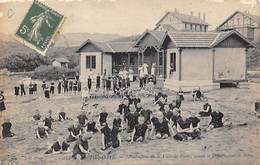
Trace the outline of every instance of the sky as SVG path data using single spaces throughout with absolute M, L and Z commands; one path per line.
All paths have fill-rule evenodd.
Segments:
M 198 12 L 205 12 L 206 16 L 206 20 L 210 25 L 209 29 L 213 29 L 222 22 L 236 10 L 244 11 L 246 10 L 253 14 L 260 15 L 260 7 L 259 0 L 39 0 L 65 16 L 65 21 L 60 32 L 63 33 L 79 33 L 83 32 L 94 33 L 103 33 L 118 34 L 124 36 L 140 34 L 147 29 L 153 29 L 158 20 L 168 11 L 174 11 L 175 7 L 180 12 L 188 14 L 193 11 L 194 15 L 198 15 Z M 14 34 L 29 8 L 32 3 L 32 0 L 0 0 L 0 33 L 10 34 Z

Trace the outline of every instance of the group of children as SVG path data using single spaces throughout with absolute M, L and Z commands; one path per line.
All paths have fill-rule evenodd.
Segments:
M 71 80 L 69 80 L 64 76 L 56 83 L 53 81 L 52 81 L 48 83 L 44 80 L 42 82 L 41 87 L 44 94 L 45 98 L 50 98 L 50 95 L 57 93 L 55 92 L 56 90 L 58 94 L 64 93 L 72 92 L 73 91 L 74 93 L 82 91 L 81 90 L 81 84 L 79 80 L 79 76 L 75 76 L 75 79 Z M 26 94 L 25 85 L 23 81 L 20 84 L 14 87 L 14 95 L 17 96 L 22 95 L 20 96 L 25 96 Z M 29 85 L 28 86 L 28 91 L 29 95 L 37 94 L 37 88 L 38 84 L 35 82 L 30 81 Z
M 104 108 L 100 108 L 99 119 L 97 122 L 94 118 L 94 114 L 99 109 L 97 104 L 93 104 L 94 110 L 90 111 L 88 106 L 86 111 L 84 110 L 78 115 L 76 120 L 68 118 L 63 108 L 58 115 L 58 120 L 52 119 L 52 113 L 51 109 L 43 119 L 38 110 L 33 117 L 33 121 L 37 121 L 37 127 L 35 130 L 36 138 L 47 138 L 50 134 L 54 132 L 53 126 L 53 122 L 57 121 L 72 120 L 74 121 L 73 125 L 68 128 L 69 135 L 67 138 L 61 137 L 57 137 L 57 139 L 46 153 L 47 154 L 61 152 L 69 152 L 70 146 L 74 143 L 72 153 L 72 157 L 76 159 L 79 154 L 83 160 L 89 152 L 89 145 L 88 141 L 96 134 L 102 134 L 102 150 L 105 150 L 109 148 L 117 148 L 121 146 L 123 140 L 131 143 L 136 142 L 142 142 L 155 139 L 163 139 L 171 137 L 179 141 L 184 141 L 194 139 L 199 139 L 202 131 L 199 124 L 202 117 L 211 117 L 211 120 L 208 126 L 204 131 L 208 131 L 213 128 L 223 127 L 222 119 L 224 115 L 218 111 L 212 111 L 212 106 L 208 103 L 203 104 L 203 110 L 197 114 L 193 113 L 189 116 L 183 115 L 181 108 L 181 104 L 184 99 L 184 93 L 181 89 L 177 94 L 175 102 L 168 102 L 168 97 L 166 94 L 159 92 L 154 97 L 152 109 L 143 108 L 143 104 L 141 99 L 131 91 L 126 90 L 116 112 L 116 118 L 115 116 L 111 125 L 108 121 L 109 115 Z M 2 134 L 3 138 L 15 136 L 11 131 L 12 124 L 9 119 L 2 124 Z M 203 95 L 199 88 L 192 93 L 194 100 L 200 100 Z M 121 83 L 120 77 L 114 77 L 116 84 L 113 88 L 127 88 L 118 85 Z M 96 82 L 97 80 L 96 88 L 100 88 L 100 78 L 97 77 Z M 122 134 L 126 134 L 128 138 L 122 139 Z M 107 88 L 107 81 L 105 84 L 105 88 Z M 43 91 L 45 88 L 43 85 Z

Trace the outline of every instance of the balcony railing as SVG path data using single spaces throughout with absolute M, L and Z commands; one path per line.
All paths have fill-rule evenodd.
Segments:
M 112 72 L 114 75 L 116 70 L 117 72 L 118 73 L 120 69 L 126 68 L 126 69 L 128 72 L 130 67 L 134 72 L 134 75 L 137 76 L 138 76 L 139 72 L 138 71 L 138 66 L 136 65 L 124 66 L 126 65 L 116 65 L 112 66 L 112 68 L 113 72 Z M 163 66 L 158 66 L 160 67 L 156 67 L 156 73 L 154 73 L 158 76 L 163 76 L 165 75 Z M 149 75 L 150 74 L 150 70 L 151 70 L 149 66 L 148 71 Z

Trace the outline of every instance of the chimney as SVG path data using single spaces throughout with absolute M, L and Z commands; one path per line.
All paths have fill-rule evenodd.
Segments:
M 193 11 L 191 11 L 190 15 L 193 16 Z
M 201 13 L 199 11 L 198 16 L 200 19 L 201 17 Z
M 178 11 L 175 7 L 174 12 L 177 13 L 178 13 Z
M 206 15 L 204 11 L 203 14 L 203 21 L 206 21 Z

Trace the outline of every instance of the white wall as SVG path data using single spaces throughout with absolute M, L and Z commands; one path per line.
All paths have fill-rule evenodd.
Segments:
M 80 56 L 80 74 L 81 80 L 82 82 L 86 81 L 89 75 L 92 74 L 93 75 L 91 75 L 94 79 L 98 73 L 101 74 L 102 66 L 101 68 L 102 61 L 101 63 L 102 57 L 102 52 L 82 52 Z M 105 68 L 107 72 L 107 74 L 111 75 L 112 73 L 112 55 L 104 54 L 103 52 L 103 72 Z M 86 68 L 86 56 L 96 56 L 96 69 L 91 69 L 91 73 L 89 68 Z
M 82 82 L 86 81 L 86 80 L 90 74 L 90 69 L 86 68 L 86 56 L 91 56 L 95 55 L 96 57 L 96 69 L 92 69 L 92 72 L 93 76 L 99 73 L 101 73 L 101 54 L 103 53 L 99 52 L 82 52 L 80 56 L 80 74 L 81 80 Z
M 103 70 L 106 69 L 107 75 L 111 75 L 112 73 L 112 55 L 103 54 Z
M 174 28 L 176 28 L 178 30 L 183 30 L 184 28 L 184 24 L 179 20 L 175 17 L 170 14 L 168 14 L 162 21 L 160 24 L 170 24 L 174 26 Z
M 246 64 L 246 57 L 245 48 L 216 48 L 215 57 L 215 72 L 214 77 L 215 75 L 215 80 L 245 80 Z
M 212 61 L 213 54 L 212 49 L 182 49 L 181 66 L 181 79 L 182 81 L 193 80 L 212 80 L 213 68 L 213 64 L 212 66 L 213 60 Z

